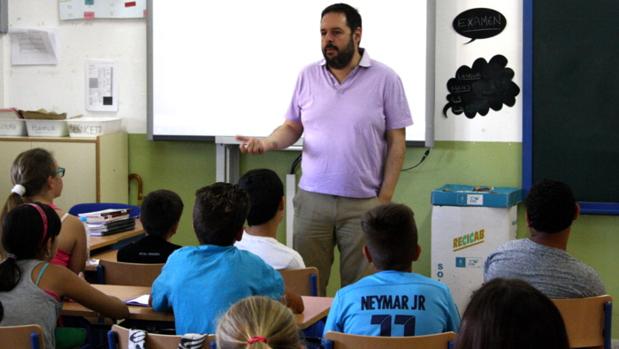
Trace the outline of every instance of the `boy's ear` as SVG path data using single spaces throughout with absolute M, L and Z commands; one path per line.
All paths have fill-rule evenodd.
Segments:
M 235 241 L 241 241 L 243 234 L 244 230 L 244 226 L 242 226 L 236 234 L 235 239 Z
M 415 251 L 413 261 L 417 261 L 419 258 L 421 254 L 421 248 L 418 244 L 415 249 Z
M 284 210 L 285 206 L 285 196 L 281 196 L 283 197 L 280 200 L 279 207 L 278 205 L 278 210 L 280 211 Z
M 373 260 L 371 254 L 367 245 L 364 245 L 362 251 L 363 254 L 368 262 L 369 263 L 371 264 Z
M 172 236 L 176 234 L 179 224 L 179 222 L 178 222 L 172 226 L 169 231 L 166 237 L 166 239 L 170 239 Z

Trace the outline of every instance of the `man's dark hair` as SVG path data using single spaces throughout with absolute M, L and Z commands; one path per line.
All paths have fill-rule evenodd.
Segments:
M 337 13 L 341 13 L 345 15 L 347 24 L 349 28 L 353 31 L 358 28 L 362 28 L 362 21 L 361 17 L 359 13 L 356 9 L 349 5 L 344 3 L 337 3 L 329 6 L 324 9 L 321 14 L 321 18 L 325 16 L 325 14 L 334 12 Z
M 249 210 L 249 195 L 237 185 L 219 182 L 196 190 L 196 199 L 193 211 L 193 226 L 197 237 L 201 244 L 207 244 L 223 246 L 231 246 L 235 241 L 236 235 L 241 231 Z
M 163 189 L 151 192 L 145 197 L 140 210 L 140 219 L 146 232 L 150 235 L 164 237 L 170 231 L 173 226 L 179 222 L 184 206 L 180 197 L 173 191 Z
M 269 169 L 257 169 L 246 172 L 239 180 L 239 187 L 245 190 L 249 194 L 250 202 L 250 208 L 247 220 L 249 226 L 264 224 L 273 218 L 276 214 L 279 208 L 280 203 L 284 194 L 283 183 L 275 172 Z
M 567 333 L 560 313 L 552 301 L 538 290 L 521 280 L 496 278 L 484 284 L 481 288 L 474 292 L 468 305 L 463 315 L 456 345 L 456 349 L 473 349 L 490 348 L 513 349 L 525 348 L 534 349 L 569 349 Z
M 525 201 L 526 210 L 530 227 L 539 232 L 548 233 L 557 233 L 562 231 L 571 226 L 572 222 L 576 218 L 577 206 L 574 196 L 570 187 L 566 184 L 555 180 L 545 179 L 532 186 L 528 195 Z
M 418 242 L 418 235 L 413 212 L 410 208 L 402 204 L 392 204 L 381 205 L 374 208 L 364 214 L 361 220 L 361 226 L 365 234 L 367 245 L 372 257 L 373 263 L 378 270 L 398 270 L 403 271 L 409 269 L 414 259 Z

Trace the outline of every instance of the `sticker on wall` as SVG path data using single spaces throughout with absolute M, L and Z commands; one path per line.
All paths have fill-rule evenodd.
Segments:
M 476 59 L 471 68 L 465 65 L 458 68 L 454 78 L 449 79 L 447 86 L 449 93 L 446 98 L 448 102 L 443 109 L 443 115 L 447 118 L 447 112 L 450 108 L 452 113 L 458 115 L 463 113 L 471 120 L 478 113 L 483 116 L 487 114 L 490 108 L 496 111 L 501 110 L 503 104 L 512 107 L 515 103 L 515 98 L 521 90 L 512 80 L 514 76 L 514 71 L 507 67 L 508 59 L 501 55 L 496 55 L 488 62 L 483 58 Z
M 455 31 L 461 35 L 472 39 L 464 44 L 470 43 L 477 39 L 486 39 L 497 35 L 503 31 L 506 26 L 507 22 L 506 18 L 499 12 L 495 10 L 486 8 L 474 8 L 460 13 L 453 21 L 452 25 Z

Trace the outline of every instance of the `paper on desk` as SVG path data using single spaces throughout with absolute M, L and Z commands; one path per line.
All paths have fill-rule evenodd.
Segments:
M 11 47 L 11 65 L 56 65 L 58 62 L 55 36 L 54 32 L 50 30 L 34 29 L 12 29 L 10 33 Z
M 129 300 L 125 301 L 125 304 L 129 305 L 138 306 L 149 306 L 149 299 L 150 295 L 149 294 L 145 294 Z

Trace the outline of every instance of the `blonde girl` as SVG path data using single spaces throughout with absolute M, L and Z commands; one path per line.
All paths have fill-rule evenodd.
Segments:
M 271 348 L 276 349 L 294 349 L 305 348 L 299 336 L 299 330 L 295 322 L 294 316 L 286 306 L 270 298 L 262 296 L 253 296 L 244 299 L 233 305 L 219 320 L 216 332 L 217 349 L 238 349 L 242 348 L 255 349 Z

